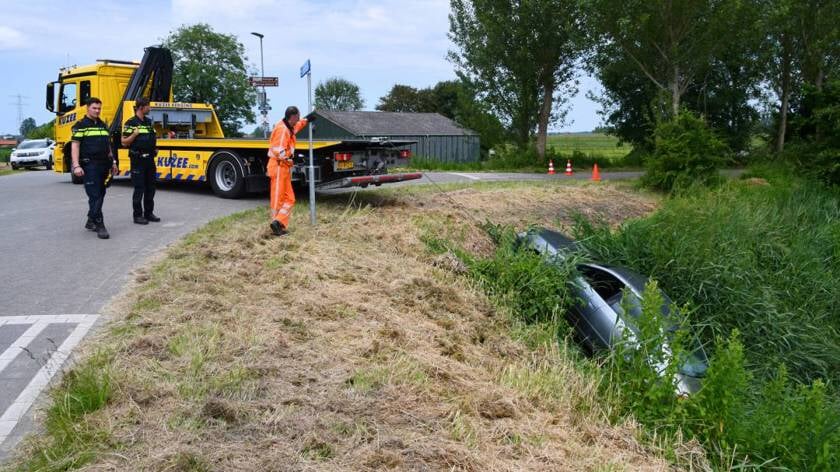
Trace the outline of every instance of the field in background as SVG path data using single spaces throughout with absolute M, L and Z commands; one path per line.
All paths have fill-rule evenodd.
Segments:
M 421 156 L 415 156 L 411 161 L 411 169 L 422 170 L 455 171 L 500 171 L 545 173 L 549 159 L 554 160 L 555 166 L 562 172 L 566 160 L 570 160 L 577 171 L 588 170 L 596 163 L 602 168 L 613 170 L 636 170 L 642 167 L 641 155 L 631 152 L 633 147 L 627 144 L 618 147 L 618 138 L 601 133 L 564 133 L 549 135 L 546 155 L 544 159 L 538 158 L 534 148 L 522 150 L 511 144 L 495 147 L 492 154 L 478 162 L 442 162 L 432 159 L 426 159 Z
M 553 148 L 555 152 L 563 156 L 571 155 L 576 152 L 592 156 L 598 155 L 611 160 L 619 160 L 631 152 L 633 148 L 630 144 L 623 144 L 619 146 L 619 142 L 618 138 L 601 133 L 559 133 L 548 135 L 548 147 Z

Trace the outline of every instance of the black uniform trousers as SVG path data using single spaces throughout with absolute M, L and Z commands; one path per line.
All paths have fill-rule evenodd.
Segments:
M 103 223 L 103 219 L 102 208 L 106 191 L 105 182 L 107 174 L 111 171 L 111 165 L 110 161 L 91 161 L 81 163 L 84 173 L 83 179 L 85 191 L 88 197 L 89 205 L 88 218 L 99 224 Z
M 132 201 L 134 217 L 153 215 L 156 178 L 156 165 L 154 157 L 131 156 L 131 178 L 134 189 Z

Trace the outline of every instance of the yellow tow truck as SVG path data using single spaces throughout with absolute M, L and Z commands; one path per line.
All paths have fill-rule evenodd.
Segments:
M 96 97 L 103 100 L 101 118 L 108 124 L 113 147 L 117 150 L 121 176 L 130 176 L 130 162 L 127 149 L 120 146 L 123 122 L 134 114 L 133 106 L 137 97 L 147 97 L 151 103 L 151 116 L 157 136 L 158 152 L 156 159 L 158 181 L 208 182 L 216 195 L 225 198 L 237 198 L 248 192 L 265 192 L 268 187 L 266 172 L 268 141 L 264 139 L 240 138 L 225 138 L 213 106 L 208 104 L 174 102 L 172 91 L 173 64 L 170 51 L 161 47 L 148 47 L 141 62 L 98 60 L 95 64 L 61 69 L 57 80 L 46 85 L 46 108 L 56 114 L 55 129 L 54 171 L 60 173 L 70 173 L 73 183 L 81 183 L 70 171 L 70 138 L 72 125 L 85 116 L 87 98 Z M 375 139 L 314 141 L 315 171 L 313 177 L 318 190 L 357 186 L 377 185 L 421 178 L 420 174 L 388 174 L 389 167 L 404 166 L 411 155 L 407 148 L 412 142 Z M 300 185 L 309 183 L 308 141 L 299 139 L 292 183 Z

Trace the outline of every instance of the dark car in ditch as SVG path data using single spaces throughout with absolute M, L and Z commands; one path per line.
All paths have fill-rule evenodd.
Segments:
M 570 282 L 576 301 L 568 312 L 568 320 L 578 338 L 589 352 L 615 348 L 624 339 L 633 340 L 639 333 L 637 321 L 642 312 L 642 300 L 648 278 L 626 268 L 590 262 L 580 262 L 576 264 L 577 274 Z M 558 232 L 546 229 L 533 229 L 518 235 L 518 241 L 528 248 L 559 264 L 574 254 L 586 253 L 577 242 Z M 708 359 L 702 345 L 696 337 L 690 337 L 689 354 L 677 369 L 675 382 L 677 395 L 689 395 L 697 392 L 708 367 Z M 664 333 L 676 332 L 678 322 L 674 318 L 671 308 L 672 302 L 665 293 L 660 291 L 663 302 L 661 309 Z M 665 365 L 652 365 L 661 375 L 665 369 Z M 669 346 L 665 345 L 666 357 L 670 354 Z

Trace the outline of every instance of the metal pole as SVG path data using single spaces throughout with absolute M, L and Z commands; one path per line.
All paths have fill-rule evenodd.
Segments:
M 268 138 L 267 115 L 267 111 L 265 108 L 267 101 L 266 91 L 265 89 L 264 80 L 263 81 L 262 89 L 263 95 L 262 94 L 263 100 L 261 113 L 263 117 L 263 122 L 264 138 Z M 260 42 L 261 64 L 261 75 L 264 79 L 265 76 L 264 70 L 263 47 L 263 38 L 264 37 L 260 36 Z
M 314 226 L 316 222 L 315 191 L 314 157 L 312 123 L 307 125 L 308 130 L 309 148 L 309 189 L 310 211 L 311 224 Z M 312 113 L 312 101 L 311 78 L 311 69 L 307 74 L 308 96 L 308 105 L 309 113 Z

